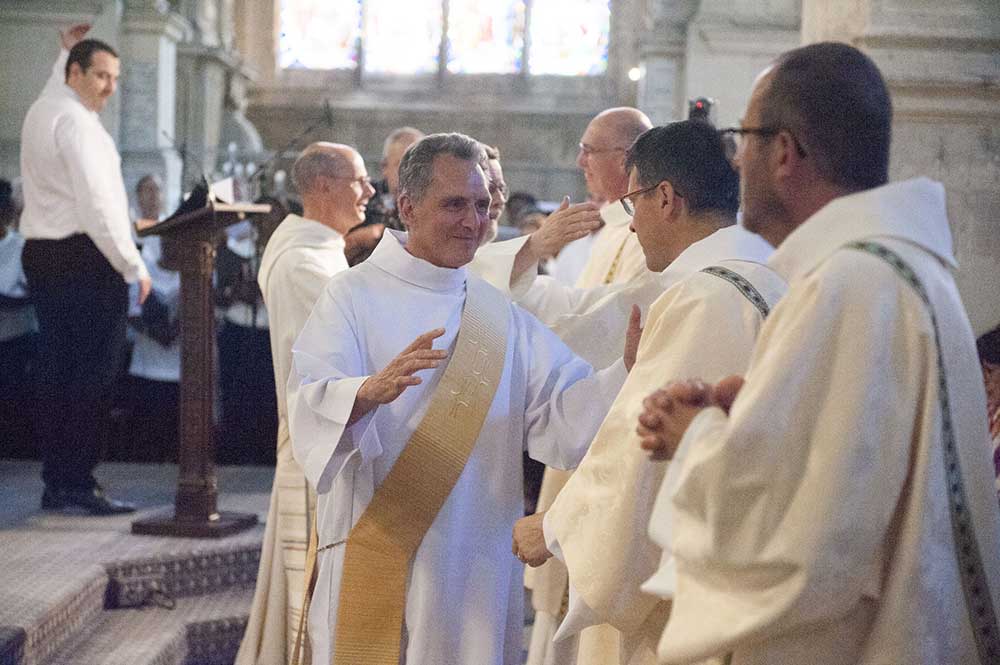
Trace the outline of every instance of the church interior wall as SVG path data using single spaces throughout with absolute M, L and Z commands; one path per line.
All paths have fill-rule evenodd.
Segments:
M 306 140 L 323 139 L 356 144 L 376 178 L 382 140 L 392 128 L 409 123 L 426 131 L 462 130 L 501 148 L 511 190 L 528 190 L 546 199 L 583 198 L 584 184 L 575 165 L 576 145 L 590 118 L 603 107 L 635 103 L 659 123 L 684 118 L 687 98 L 706 96 L 717 99 L 715 122 L 734 125 L 744 109 L 755 75 L 778 53 L 797 44 L 839 38 L 867 50 L 884 71 L 896 104 L 892 178 L 924 174 L 944 181 L 959 263 L 958 282 L 977 331 L 1000 323 L 1000 248 L 995 215 L 1000 197 L 1000 5 L 973 0 L 940 3 L 936 0 L 614 0 L 607 74 L 591 77 L 458 76 L 357 79 L 349 73 L 279 69 L 276 56 L 277 0 L 7 0 L 0 4 L 0 55 L 5 63 L 0 83 L 0 177 L 17 177 L 21 121 L 47 78 L 58 51 L 57 30 L 78 21 L 92 20 L 93 34 L 128 52 L 124 69 L 128 79 L 101 116 L 122 151 L 127 187 L 150 169 L 163 175 L 172 200 L 181 187 L 180 152 L 186 159 L 185 187 L 197 173 L 216 171 L 225 146 L 219 145 L 234 77 L 242 81 L 238 110 L 257 126 L 266 150 L 277 150 L 308 124 L 323 118 L 324 100 L 330 101 L 332 127 L 324 123 Z M 137 16 L 171 14 L 176 25 L 157 37 Z M 646 77 L 635 83 L 627 75 L 636 66 Z M 294 157 L 294 149 L 282 157 L 286 167 Z

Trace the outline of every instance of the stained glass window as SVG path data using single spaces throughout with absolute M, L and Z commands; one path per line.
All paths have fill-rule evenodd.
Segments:
M 572 76 L 604 74 L 607 67 L 610 13 L 610 0 L 437 0 L 280 0 L 279 64 L 282 68 L 327 69 L 355 69 L 361 60 L 364 71 L 377 74 L 417 74 L 438 72 L 444 9 L 448 6 L 448 33 L 446 37 L 447 71 L 454 74 L 517 73 L 524 69 L 525 27 L 530 23 L 529 73 Z
M 443 8 L 441 0 L 365 0 L 364 69 L 369 72 L 399 74 L 410 74 L 436 72 L 440 46 Z
M 361 27 L 361 0 L 281 0 L 279 40 L 279 65 L 283 68 L 330 69 L 353 68 L 357 66 L 357 45 Z
M 536 0 L 531 7 L 529 70 L 531 74 L 576 75 L 591 75 L 602 74 L 606 71 L 609 36 L 610 13 L 609 0 Z
M 524 44 L 525 4 L 523 0 L 492 0 L 486 3 L 479 0 L 449 0 L 448 38 L 448 71 L 455 73 L 516 73 L 520 71 Z

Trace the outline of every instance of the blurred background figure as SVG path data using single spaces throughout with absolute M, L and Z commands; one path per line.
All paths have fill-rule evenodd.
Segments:
M 127 413 L 126 436 L 115 459 L 148 462 L 176 462 L 179 436 L 180 326 L 179 314 L 180 300 L 180 274 L 163 266 L 162 245 L 160 236 L 150 236 L 143 239 L 141 253 L 152 278 L 152 291 L 142 306 L 132 305 L 129 314 L 129 323 L 133 333 L 133 345 L 122 401 Z M 162 218 L 162 192 L 159 178 L 154 175 L 146 175 L 137 182 L 135 193 L 138 210 L 137 229 L 154 224 Z
M 217 337 L 218 351 L 220 418 L 217 441 L 217 461 L 222 464 L 275 464 L 274 442 L 277 435 L 277 412 L 268 316 L 257 281 L 257 275 L 264 246 L 276 226 L 287 214 L 287 210 L 275 199 L 266 199 L 272 207 L 271 213 L 256 223 L 246 222 L 227 227 L 224 243 L 220 245 L 216 260 L 216 294 L 217 314 L 220 319 Z
M 21 256 L 24 240 L 16 228 L 21 209 L 11 182 L 0 179 L 0 446 L 3 456 L 29 458 L 37 454 L 31 434 L 29 403 L 32 387 L 34 363 L 37 351 L 37 320 L 27 292 L 27 286 L 21 263 Z

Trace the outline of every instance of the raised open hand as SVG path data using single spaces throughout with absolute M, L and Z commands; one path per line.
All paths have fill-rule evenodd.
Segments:
M 552 212 L 543 222 L 540 229 L 532 234 L 529 240 L 532 252 L 540 259 L 553 257 L 569 243 L 586 236 L 601 227 L 603 223 L 598 205 L 592 202 L 569 204 L 569 197 L 565 197 L 558 209 Z
M 418 385 L 422 382 L 421 378 L 413 375 L 418 371 L 435 368 L 448 356 L 446 351 L 432 348 L 433 341 L 445 333 L 445 328 L 437 328 L 420 335 L 388 364 L 384 369 L 369 377 L 359 388 L 348 424 L 352 424 L 380 404 L 385 404 L 393 401 L 408 387 Z
M 91 23 L 80 23 L 72 26 L 65 30 L 60 30 L 60 38 L 62 46 L 67 50 L 71 50 L 76 44 L 83 40 L 92 27 Z

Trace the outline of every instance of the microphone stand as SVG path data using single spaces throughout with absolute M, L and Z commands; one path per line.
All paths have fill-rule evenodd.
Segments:
M 325 124 L 332 130 L 334 126 L 333 115 L 329 99 L 324 99 L 323 108 L 323 116 L 308 126 L 284 146 L 258 167 L 248 178 L 248 189 L 252 191 L 255 185 L 264 173 L 283 155 L 294 147 L 304 138 L 312 133 L 322 125 Z

